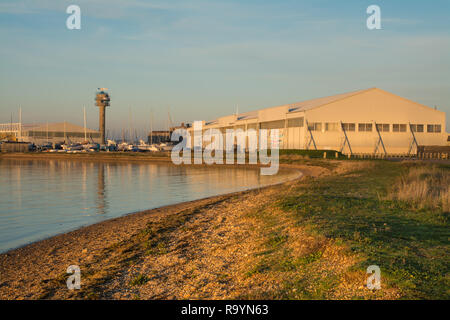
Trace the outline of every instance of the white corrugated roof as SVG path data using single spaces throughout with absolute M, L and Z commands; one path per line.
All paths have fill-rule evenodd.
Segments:
M 258 111 L 252 111 L 250 112 L 242 113 L 237 116 L 237 120 L 243 120 L 254 119 L 258 117 Z
M 237 121 L 241 120 L 245 120 L 258 118 L 258 112 L 262 110 L 266 110 L 278 108 L 287 108 L 289 113 L 299 112 L 312 109 L 330 103 L 358 94 L 374 89 L 375 88 L 361 90 L 340 94 L 319 98 L 304 101 L 295 103 L 282 105 L 271 107 L 261 109 L 244 113 L 238 114 L 236 117 Z M 224 116 L 207 122 L 206 125 L 218 123 L 222 119 L 228 116 Z
M 283 105 L 289 107 L 288 112 L 298 112 L 308 110 L 327 104 L 343 99 L 347 98 L 354 95 L 362 93 L 372 89 L 364 89 L 366 90 L 361 90 L 340 94 L 314 99 L 304 101 L 296 103 Z M 277 106 L 280 107 L 282 106 Z

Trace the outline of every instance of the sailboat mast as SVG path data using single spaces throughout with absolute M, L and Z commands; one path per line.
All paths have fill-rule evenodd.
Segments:
M 86 122 L 86 109 L 84 106 L 84 140 L 87 141 L 87 137 Z
M 20 140 L 18 141 L 22 141 L 23 140 L 22 137 L 22 110 L 20 106 L 19 107 L 19 134 Z
M 129 107 L 129 138 L 131 143 L 132 137 L 132 133 L 131 126 L 132 128 L 131 121 L 132 121 L 131 118 L 131 107 Z
M 150 144 L 153 144 L 153 110 L 151 110 L 150 125 Z

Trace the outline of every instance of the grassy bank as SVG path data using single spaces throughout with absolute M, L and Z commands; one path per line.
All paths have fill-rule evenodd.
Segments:
M 424 164 L 396 163 L 379 161 L 368 163 L 346 173 L 325 177 L 321 179 L 307 181 L 294 189 L 276 204 L 280 208 L 289 216 L 292 222 L 303 226 L 312 233 L 343 244 L 361 259 L 351 269 L 363 271 L 370 265 L 377 265 L 381 268 L 383 285 L 399 288 L 402 298 L 437 299 L 449 299 L 449 233 L 448 216 L 448 207 L 430 199 L 435 195 L 439 199 L 444 197 L 444 192 L 439 193 L 435 191 L 444 187 L 441 181 L 448 181 L 450 173 L 449 167 L 433 167 Z M 286 264 L 294 268 L 304 268 L 304 264 L 311 265 L 321 258 L 322 251 L 318 250 L 299 260 L 280 261 L 271 267 L 279 267 Z M 427 186 L 419 199 L 424 205 L 417 206 L 417 199 L 404 191 L 406 180 L 411 184 L 412 188 L 423 184 Z M 300 277 L 288 282 L 287 286 L 296 288 L 297 291 L 309 293 L 305 286 L 309 283 Z M 315 284 L 315 288 L 321 288 L 318 297 L 327 296 L 331 279 L 319 279 Z M 286 297 L 293 297 L 289 292 L 285 290 Z M 339 279 L 335 279 L 333 286 L 337 286 Z M 445 195 L 448 197 L 448 183 Z M 290 240 L 281 237 L 285 242 Z
M 402 200 L 413 204 L 417 209 L 426 208 L 440 209 L 445 212 L 450 212 L 450 175 L 447 169 L 434 166 L 411 166 L 408 174 L 404 175 L 389 195 L 389 199 L 398 200 Z

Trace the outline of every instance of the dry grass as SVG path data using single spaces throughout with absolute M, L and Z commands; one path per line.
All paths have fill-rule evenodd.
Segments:
M 394 200 L 402 200 L 412 203 L 418 208 L 440 208 L 445 212 L 450 212 L 450 171 L 433 166 L 411 167 L 407 174 L 403 176 L 390 192 L 387 198 Z
M 367 171 L 373 169 L 375 166 L 375 162 L 371 161 L 366 161 L 354 160 L 352 161 L 340 161 L 340 166 L 339 166 L 333 170 L 334 173 L 339 174 L 347 174 L 351 173 L 354 174 L 363 171 Z

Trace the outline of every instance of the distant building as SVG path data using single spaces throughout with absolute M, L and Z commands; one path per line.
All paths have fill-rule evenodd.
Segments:
M 169 131 L 153 131 L 149 132 L 148 137 L 148 143 L 152 144 L 156 144 L 170 142 L 171 140 L 171 135 L 174 130 L 181 128 L 187 128 L 187 126 L 183 123 L 182 122 L 180 126 L 171 127 Z
M 95 130 L 87 129 L 86 130 L 82 127 L 68 122 L 62 122 L 60 123 L 36 124 L 22 124 L 22 126 L 18 123 L 14 123 L 0 124 L 0 139 L 30 142 L 37 144 L 56 143 L 61 143 L 65 142 L 70 143 L 84 142 L 86 133 L 86 140 L 90 142 L 100 143 L 101 139 L 100 132 Z
M 417 152 L 417 146 L 441 146 L 447 144 L 448 135 L 446 131 L 446 117 L 445 113 L 409 100 L 377 88 L 363 90 L 289 104 L 221 117 L 211 121 L 203 121 L 203 131 L 214 127 L 224 133 L 226 129 L 255 129 L 258 133 L 259 129 L 279 129 L 280 149 L 321 149 L 336 150 L 345 153 L 388 154 L 404 154 Z M 192 135 L 193 127 L 187 129 Z
M 148 143 L 152 144 L 156 144 L 168 142 L 170 141 L 170 131 L 152 131 L 148 136 Z
M 0 151 L 3 152 L 26 152 L 30 151 L 30 148 L 31 144 L 26 142 L 2 142 L 0 145 Z

